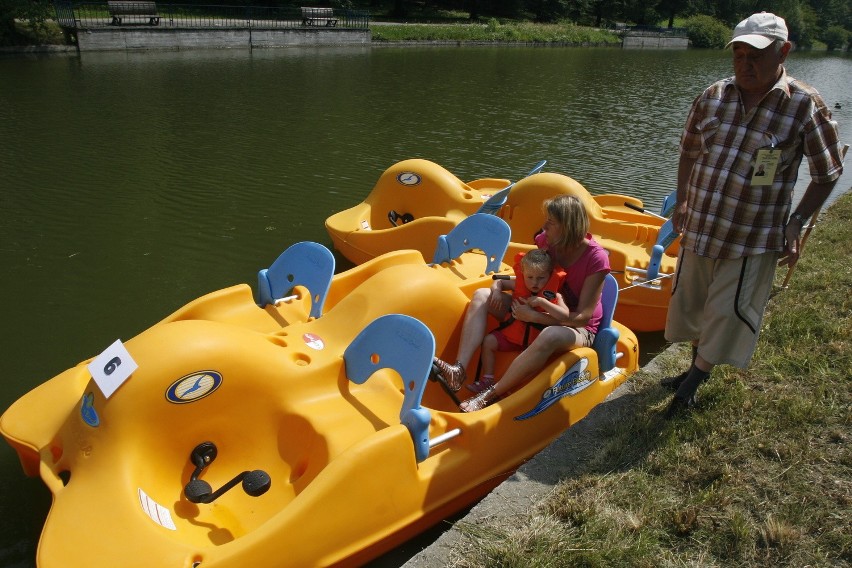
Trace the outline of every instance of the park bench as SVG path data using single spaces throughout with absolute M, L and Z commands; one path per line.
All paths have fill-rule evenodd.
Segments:
M 302 26 L 309 26 L 322 25 L 327 27 L 336 26 L 338 20 L 334 17 L 332 8 L 328 7 L 301 7 L 302 19 Z
M 148 19 L 148 25 L 159 25 L 160 18 L 156 6 L 156 2 L 152 1 L 112 0 L 107 0 L 109 14 L 112 18 L 112 25 L 121 25 L 125 17 Z

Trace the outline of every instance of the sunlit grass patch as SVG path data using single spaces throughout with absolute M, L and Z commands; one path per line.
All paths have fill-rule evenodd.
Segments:
M 509 23 L 501 23 L 493 19 L 485 24 L 408 24 L 376 25 L 371 28 L 373 41 L 436 41 L 459 42 L 509 42 L 532 43 L 583 44 L 619 44 L 620 40 L 615 34 L 599 29 L 576 26 L 570 23 L 550 24 L 535 24 L 527 22 Z

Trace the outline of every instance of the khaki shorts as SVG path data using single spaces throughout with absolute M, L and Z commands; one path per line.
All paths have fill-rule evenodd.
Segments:
M 743 368 L 747 367 L 755 350 L 765 309 L 772 287 L 779 253 L 773 252 L 737 259 L 726 260 L 710 259 L 682 250 L 679 256 L 666 323 L 665 338 L 671 342 L 697 341 L 699 356 L 711 364 L 728 364 Z

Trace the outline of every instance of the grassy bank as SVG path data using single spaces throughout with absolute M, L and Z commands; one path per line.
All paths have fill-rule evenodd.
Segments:
M 505 42 L 573 44 L 620 44 L 620 38 L 613 33 L 603 30 L 577 26 L 569 23 L 559 24 L 536 24 L 528 22 L 500 23 L 495 19 L 486 24 L 389 24 L 372 26 L 372 38 L 374 42 L 406 41 Z
M 457 524 L 462 536 L 452 555 L 456 567 L 699 566 L 845 566 L 852 564 L 852 443 L 852 374 L 852 298 L 852 195 L 848 194 L 830 208 L 812 234 L 788 289 L 772 297 L 755 358 L 748 371 L 720 367 L 700 390 L 699 406 L 694 413 L 667 423 L 661 417 L 672 395 L 658 386 L 659 375 L 640 371 L 633 379 L 637 391 L 631 412 L 608 428 L 602 450 L 582 467 L 583 474 L 559 482 L 547 500 L 517 523 Z M 689 364 L 685 348 L 659 357 L 664 370 L 675 372 Z M 785 270 L 778 270 L 778 283 L 782 282 Z

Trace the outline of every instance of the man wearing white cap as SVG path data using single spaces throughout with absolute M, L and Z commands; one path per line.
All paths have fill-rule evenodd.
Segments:
M 824 203 L 842 172 L 842 156 L 837 127 L 817 90 L 787 75 L 783 64 L 791 48 L 784 19 L 763 11 L 739 22 L 727 47 L 732 47 L 734 76 L 714 83 L 694 100 L 681 140 L 676 207 L 671 220 L 682 235 L 681 248 L 664 335 L 671 342 L 692 342 L 694 362 L 685 373 L 662 380 L 663 385 L 677 391 L 665 415 L 667 419 L 693 407 L 697 389 L 718 363 L 745 368 L 752 358 L 777 265 L 793 265 L 798 260 L 802 224 Z M 790 214 L 794 186 L 802 157 L 807 157 L 812 180 L 796 209 Z

